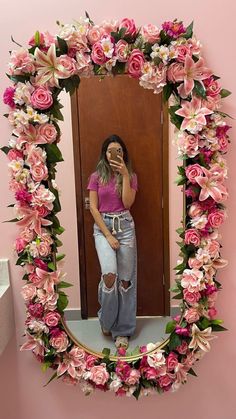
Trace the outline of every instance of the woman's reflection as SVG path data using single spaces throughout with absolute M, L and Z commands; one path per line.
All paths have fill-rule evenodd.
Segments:
M 98 312 L 98 316 L 102 331 L 106 335 L 111 335 L 115 342 L 116 347 L 128 347 L 128 338 L 134 334 L 136 326 L 137 265 L 137 250 L 134 220 L 129 210 L 134 202 L 137 189 L 137 176 L 132 169 L 126 146 L 121 138 L 117 135 L 111 135 L 103 142 L 100 157 L 95 171 L 90 176 L 87 188 L 89 192 L 90 202 L 90 210 L 95 222 L 93 233 L 97 253 L 101 269 L 101 278 L 98 289 L 98 300 L 101 307 Z

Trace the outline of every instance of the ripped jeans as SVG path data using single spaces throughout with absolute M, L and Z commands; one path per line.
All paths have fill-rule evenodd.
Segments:
M 118 336 L 133 336 L 136 326 L 137 284 L 137 247 L 134 221 L 129 209 L 118 213 L 101 213 L 104 222 L 108 228 L 117 239 L 120 245 L 119 249 L 115 250 L 111 247 L 109 243 L 95 222 L 93 236 L 94 234 L 95 245 L 101 269 L 101 279 L 98 288 L 98 300 L 101 307 L 98 312 L 98 317 L 102 328 L 107 331 L 110 331 L 114 339 Z M 112 285 L 108 287 L 104 280 L 104 275 L 113 274 L 114 281 L 112 281 Z

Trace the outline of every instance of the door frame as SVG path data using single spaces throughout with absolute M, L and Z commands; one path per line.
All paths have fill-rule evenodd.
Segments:
M 87 288 L 86 279 L 86 265 L 85 242 L 84 219 L 84 206 L 82 190 L 81 161 L 80 136 L 79 133 L 79 119 L 78 96 L 79 89 L 76 89 L 71 98 L 71 107 L 72 129 L 73 147 L 74 165 L 75 181 L 76 201 L 77 229 L 79 256 L 80 287 L 81 309 L 81 315 L 82 319 L 88 318 Z M 162 158 L 163 164 L 162 189 L 163 193 L 162 200 L 162 212 L 163 234 L 163 268 L 164 316 L 170 316 L 170 262 L 169 239 L 169 123 L 168 104 L 164 104 L 162 99 L 161 119 L 162 131 L 161 135 L 162 141 Z

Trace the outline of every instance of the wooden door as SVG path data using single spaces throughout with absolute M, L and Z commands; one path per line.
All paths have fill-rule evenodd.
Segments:
M 156 95 L 140 86 L 137 80 L 131 78 L 126 74 L 113 77 L 106 77 L 102 80 L 97 76 L 88 79 L 83 78 L 77 91 L 72 98 L 72 113 L 76 191 L 80 264 L 81 309 L 83 318 L 96 316 L 98 308 L 97 289 L 101 274 L 93 237 L 93 218 L 89 210 L 88 201 L 89 192 L 86 188 L 89 176 L 95 170 L 103 141 L 111 134 L 117 134 L 123 139 L 127 147 L 132 163 L 133 168 L 138 178 L 138 189 L 135 202 L 131 209 L 135 221 L 137 241 L 138 263 L 138 294 L 137 315 L 144 316 L 165 315 L 169 314 L 169 278 L 168 223 L 168 151 L 167 144 L 162 140 L 168 136 L 163 136 L 163 123 L 162 100 L 161 95 Z

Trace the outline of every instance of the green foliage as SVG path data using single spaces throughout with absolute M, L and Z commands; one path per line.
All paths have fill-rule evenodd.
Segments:
M 62 291 L 59 292 L 59 297 L 57 301 L 57 308 L 59 312 L 60 313 L 62 314 L 67 306 L 68 304 L 68 298 L 66 294 Z
M 168 111 L 170 115 L 170 119 L 173 124 L 179 129 L 180 129 L 183 119 L 181 116 L 175 114 L 176 111 L 181 108 L 179 105 L 174 105 L 169 107 Z
M 173 87 L 171 83 L 166 84 L 163 88 L 163 99 L 164 103 L 167 102 L 172 93 L 173 89 Z
M 206 91 L 204 85 L 199 81 L 195 80 L 194 83 L 193 93 L 197 94 L 196 95 L 205 99 L 206 97 Z
M 57 37 L 58 45 L 57 54 L 56 54 L 57 56 L 64 55 L 68 53 L 68 46 L 65 40 L 61 38 L 58 35 Z
M 0 148 L 3 152 L 7 155 L 11 148 L 6 146 L 4 146 Z
M 175 348 L 181 344 L 181 339 L 179 335 L 175 333 L 172 333 L 170 337 L 170 340 L 168 346 L 169 346 L 169 350 L 171 351 L 175 349 Z
M 61 79 L 59 83 L 61 87 L 65 89 L 65 91 L 70 93 L 71 96 L 78 87 L 79 87 L 80 81 L 80 77 L 77 75 L 73 75 L 73 76 L 67 79 Z
M 182 37 L 185 37 L 183 38 L 188 39 L 192 37 L 193 35 L 193 20 L 188 27 L 187 26 L 185 34 L 182 35 Z
M 63 157 L 62 156 L 61 152 L 57 145 L 58 144 L 53 143 L 51 144 L 45 144 L 44 147 L 47 154 L 47 162 L 48 164 L 53 163 L 64 161 Z
M 220 94 L 222 98 L 224 98 L 232 94 L 231 93 L 229 90 L 225 89 L 221 89 Z
M 68 288 L 73 286 L 74 285 L 64 281 L 61 281 L 58 285 L 57 283 L 57 287 L 58 289 L 63 288 Z
M 176 322 L 177 321 L 172 320 L 168 322 L 166 326 L 165 333 L 171 333 L 175 330 Z

